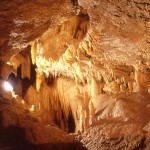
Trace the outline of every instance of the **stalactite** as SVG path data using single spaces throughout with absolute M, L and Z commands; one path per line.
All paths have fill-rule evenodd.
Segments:
M 50 95 L 52 91 L 50 87 L 48 87 L 45 83 L 42 87 L 41 92 L 42 95 L 41 106 L 43 110 L 48 111 L 50 110 L 49 106 L 51 105 L 49 105 L 50 101 Z
M 33 105 L 35 103 L 36 97 L 36 91 L 33 86 L 30 86 L 28 89 L 28 90 L 24 98 L 26 102 L 30 105 Z
M 120 86 L 120 90 L 121 92 L 125 92 L 126 90 L 125 86 L 123 85 L 125 84 L 121 84 Z
M 133 92 L 138 92 L 139 90 L 138 84 L 135 82 L 133 82 Z
M 67 86 L 66 83 L 63 83 L 63 80 L 58 80 L 58 85 L 57 83 L 58 87 L 58 92 L 60 93 L 61 97 L 62 100 L 65 105 L 65 107 L 66 105 L 68 109 L 69 108 L 69 104 L 70 106 L 68 96 L 65 94 L 67 94 L 66 91 L 65 86 Z
M 62 117 L 62 113 L 61 106 L 59 104 L 57 107 L 56 118 L 58 122 L 61 122 Z
M 60 124 L 60 128 L 65 131 L 65 126 L 64 121 L 65 120 L 61 119 Z
M 39 110 L 39 105 L 41 98 L 41 94 L 36 92 L 36 99 L 34 99 L 34 108 L 35 110 Z
M 30 78 L 31 64 L 29 55 L 25 56 L 25 58 L 23 59 L 23 63 L 21 65 L 21 75 L 22 79 L 27 77 L 29 80 Z
M 35 91 L 35 96 L 34 100 L 32 100 L 31 104 L 35 106 L 35 110 L 41 109 L 39 111 L 43 111 L 49 114 L 48 116 L 43 115 L 43 122 L 46 123 L 50 123 L 48 120 L 55 123 L 60 127 L 66 131 L 68 131 L 68 122 L 69 112 L 72 111 L 72 115 L 76 124 L 76 131 L 82 131 L 80 132 L 86 131 L 89 127 L 89 125 L 92 120 L 91 118 L 94 116 L 94 106 L 89 104 L 90 96 L 86 86 L 81 86 L 80 84 L 76 85 L 75 85 L 73 81 L 65 79 L 66 78 L 56 78 L 54 82 L 49 86 L 44 82 L 43 78 L 39 72 L 37 72 L 37 86 L 36 84 L 37 91 L 40 89 L 40 92 L 36 92 Z M 74 92 L 70 92 L 69 90 L 73 91 Z M 42 81 L 44 83 L 41 85 Z M 91 80 L 90 83 L 91 85 Z
M 133 90 L 133 83 L 134 82 L 130 81 L 128 83 L 128 88 L 129 92 L 132 92 Z
M 94 97 L 98 95 L 99 91 L 99 86 L 97 82 L 94 77 L 93 77 L 91 81 L 91 97 Z
M 31 45 L 31 54 L 32 64 L 35 64 L 36 60 L 36 54 L 37 46 L 37 42 L 35 41 L 33 41 Z
M 43 83 L 43 78 L 44 78 L 43 74 L 41 74 L 36 68 L 36 89 L 39 93 L 41 87 L 42 81 Z

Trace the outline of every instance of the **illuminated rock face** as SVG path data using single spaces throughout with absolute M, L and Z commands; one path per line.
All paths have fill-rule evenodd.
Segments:
M 113 138 L 120 138 L 127 137 L 138 128 L 139 133 L 132 136 L 139 136 L 138 140 L 132 141 L 127 147 L 126 143 L 130 141 L 128 138 L 122 142 L 124 147 L 131 149 L 138 148 L 145 135 L 145 129 L 149 134 L 149 127 L 148 123 L 150 119 L 149 112 L 150 72 L 150 2 L 147 0 L 142 1 L 138 0 L 131 1 L 125 0 L 80 0 L 76 1 L 64 0 L 59 1 L 45 0 L 46 1 L 39 0 L 27 2 L 14 0 L 12 1 L 0 1 L 1 20 L 0 31 L 1 35 L 0 40 L 0 63 L 1 69 L 0 76 L 6 80 L 11 72 L 16 73 L 18 83 L 16 83 L 15 91 L 24 98 L 25 102 L 31 107 L 31 110 L 39 114 L 40 122 L 45 125 L 51 124 L 55 124 L 60 128 L 68 132 L 87 132 L 81 141 L 90 149 L 95 149 L 89 144 L 95 132 L 102 131 L 95 138 L 96 142 L 102 134 L 105 137 L 99 140 L 99 146 L 106 137 L 110 138 L 109 145 L 116 142 Z M 129 126 L 131 128 L 126 135 L 122 134 Z M 117 146 L 112 148 L 116 149 L 121 145 L 121 141 Z M 102 149 L 107 147 L 96 147 Z M 145 143 L 148 146 L 147 138 Z M 107 125 L 110 132 L 107 131 Z M 120 133 L 116 131 L 120 129 Z M 115 128 L 113 133 L 112 128 Z

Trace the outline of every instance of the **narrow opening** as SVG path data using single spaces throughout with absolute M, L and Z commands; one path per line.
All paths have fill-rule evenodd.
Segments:
M 75 131 L 75 126 L 76 128 L 75 123 L 71 110 L 68 117 L 68 132 L 70 133 L 74 133 Z
M 7 79 L 8 82 L 14 87 L 15 87 L 18 81 L 18 79 L 15 75 L 14 73 L 10 73 Z

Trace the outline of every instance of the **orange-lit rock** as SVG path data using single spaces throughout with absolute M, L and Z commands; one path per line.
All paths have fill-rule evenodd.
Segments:
M 62 142 L 78 144 L 74 141 L 75 136 L 68 135 L 63 132 L 75 132 L 81 134 L 78 139 L 89 149 L 150 149 L 149 141 L 150 103 L 149 104 L 150 96 L 150 36 L 150 4 L 149 0 L 133 0 L 129 1 L 111 0 L 38 0 L 33 1 L 13 0 L 4 0 L 0 2 L 0 81 L 11 80 L 14 86 L 14 90 L 19 96 L 15 95 L 13 99 L 7 95 L 0 84 L 0 101 L 3 101 L 1 109 L 3 121 L 1 122 L 2 129 L 10 126 L 17 127 L 17 130 L 23 129 L 25 134 L 24 141 L 29 140 L 36 148 L 40 148 L 40 144 L 44 144 L 52 142 L 59 141 L 57 146 Z M 8 103 L 8 108 L 4 105 L 3 103 Z M 65 137 L 63 142 L 63 134 Z M 67 140 L 71 137 L 71 141 Z

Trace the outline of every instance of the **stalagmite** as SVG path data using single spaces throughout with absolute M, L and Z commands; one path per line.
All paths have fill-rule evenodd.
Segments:
M 92 101 L 90 101 L 89 104 L 89 115 L 90 113 L 89 124 L 91 125 L 94 119 L 95 113 L 95 109 Z
M 85 120 L 83 120 L 84 122 L 84 131 L 86 131 L 89 127 L 89 117 L 90 119 L 89 114 L 89 106 L 88 108 L 89 102 L 89 97 L 87 92 L 85 90 L 84 95 L 84 103 L 85 111 L 84 109 L 85 113 Z
M 79 129 L 82 133 L 84 130 L 85 123 L 84 125 L 85 121 L 85 111 L 82 105 L 80 108 L 80 112 L 79 110 L 80 114 L 80 128 Z

